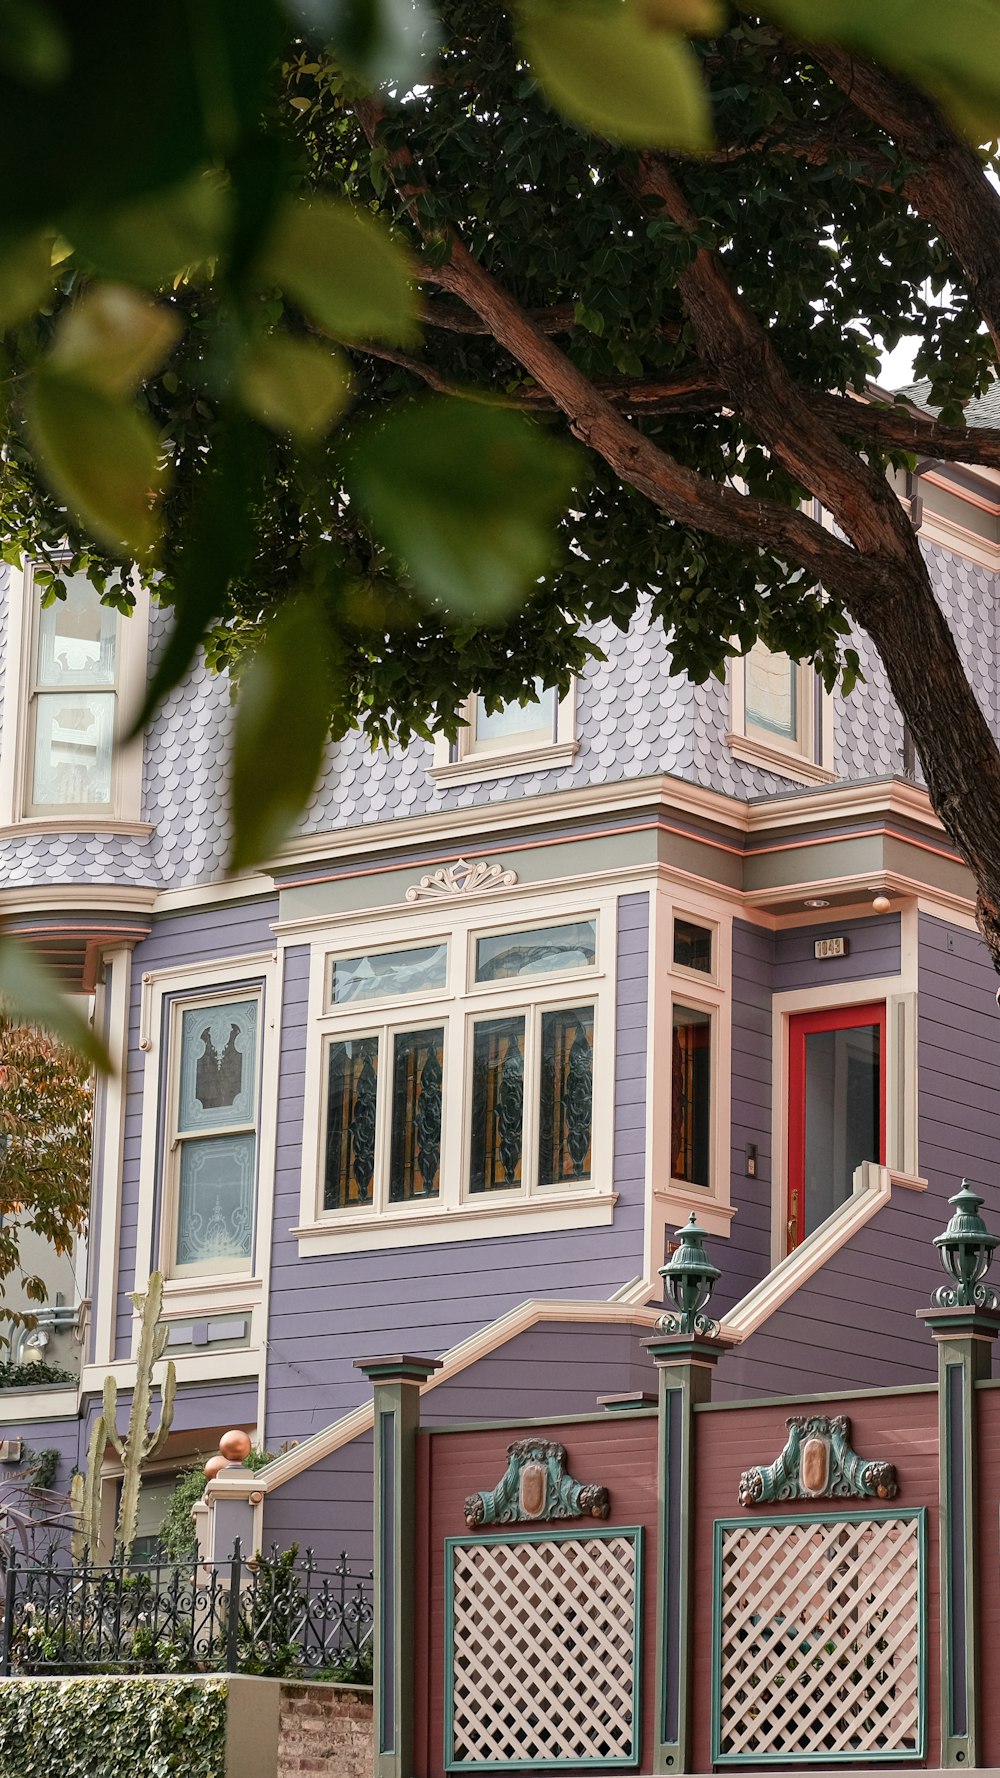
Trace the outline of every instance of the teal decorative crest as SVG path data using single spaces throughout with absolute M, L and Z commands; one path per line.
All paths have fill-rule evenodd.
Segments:
M 788 1437 L 784 1449 L 773 1464 L 753 1468 L 742 1474 L 738 1490 L 740 1504 L 746 1507 L 799 1498 L 843 1497 L 893 1499 L 898 1491 L 895 1468 L 890 1462 L 861 1458 L 850 1445 L 850 1420 L 846 1417 L 803 1416 L 786 1419 Z
M 534 1438 L 517 1440 L 508 1447 L 508 1468 L 495 1488 L 472 1494 L 465 1501 L 466 1524 L 470 1527 L 526 1521 L 545 1521 L 589 1516 L 605 1520 L 609 1513 L 609 1494 L 606 1487 L 579 1483 L 566 1473 L 566 1450 L 557 1442 Z

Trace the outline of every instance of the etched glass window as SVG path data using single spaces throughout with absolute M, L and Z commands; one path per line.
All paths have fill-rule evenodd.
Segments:
M 562 973 L 594 967 L 596 960 L 596 922 L 591 919 L 542 928 L 484 936 L 476 941 L 476 981 L 483 983 L 545 973 Z
M 36 814 L 50 809 L 110 806 L 112 799 L 112 747 L 116 719 L 118 651 L 118 617 L 114 610 L 101 604 L 99 595 L 83 575 L 69 577 L 66 597 L 38 612 L 32 680 L 32 741 L 28 803 Z
M 541 1023 L 541 1054 L 538 1164 L 540 1184 L 566 1184 L 587 1180 L 591 1174 L 594 1008 L 590 1006 L 543 1013 Z
M 331 1041 L 328 1048 L 327 1077 L 327 1108 L 324 1181 L 324 1209 L 361 1208 L 372 1203 L 376 1145 L 379 1044 L 376 1036 Z
M 540 680 L 535 680 L 535 698 L 523 705 L 516 701 L 506 703 L 491 713 L 487 711 L 485 701 L 480 695 L 474 699 L 472 718 L 472 747 L 483 751 L 503 749 L 536 740 L 541 741 L 555 741 L 558 703 L 556 689 L 543 687 Z
M 708 1188 L 710 1181 L 711 1014 L 680 1005 L 673 1007 L 671 1094 L 671 1173 L 675 1180 Z
M 773 653 L 761 642 L 756 642 L 745 658 L 745 707 L 747 728 L 759 730 L 789 742 L 798 741 L 797 700 L 797 664 L 784 655 Z
M 407 995 L 434 989 L 442 989 L 446 984 L 448 948 L 445 942 L 403 950 L 364 953 L 353 957 L 331 959 L 329 998 L 332 1005 Z
M 516 1015 L 481 1020 L 475 1024 L 473 1041 L 470 1188 L 471 1193 L 510 1189 L 521 1184 L 524 1131 L 524 1061 L 525 1017 Z
M 259 1001 L 254 995 L 219 1003 L 187 1004 L 179 1009 L 179 1064 L 174 1113 L 174 1151 L 177 1155 L 174 1270 L 178 1272 L 211 1272 L 249 1269 L 252 1255 L 257 1151 L 257 1044 Z

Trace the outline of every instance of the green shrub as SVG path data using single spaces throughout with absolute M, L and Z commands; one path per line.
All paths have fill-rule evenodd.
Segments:
M 35 1388 L 46 1385 L 74 1384 L 79 1380 L 73 1373 L 60 1367 L 44 1363 L 30 1363 L 16 1364 L 8 1360 L 0 1363 L 0 1389 Z
M 142 1774 L 144 1778 L 170 1778 L 175 1773 L 187 1778 L 224 1778 L 227 1684 L 224 1678 L 205 1682 L 118 1677 L 49 1679 L 3 1682 L 0 1686 L 0 1778 L 121 1778 L 127 1774 Z

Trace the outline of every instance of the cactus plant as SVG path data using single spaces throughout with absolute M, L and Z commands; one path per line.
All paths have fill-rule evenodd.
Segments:
M 176 1385 L 175 1365 L 169 1360 L 162 1388 L 160 1422 L 156 1433 L 150 1434 L 152 1403 L 152 1370 L 165 1351 L 169 1329 L 160 1323 L 164 1277 L 158 1271 L 151 1274 L 146 1292 L 130 1295 L 140 1322 L 140 1335 L 136 1358 L 136 1373 L 127 1431 L 123 1437 L 117 1430 L 117 1384 L 114 1376 L 105 1377 L 102 1413 L 95 1422 L 90 1439 L 86 1477 L 74 1479 L 73 1497 L 79 1525 L 74 1542 L 74 1555 L 86 1544 L 96 1550 L 100 1533 L 100 1463 L 105 1444 L 110 1440 L 122 1461 L 123 1476 L 114 1548 L 128 1557 L 136 1536 L 142 1466 L 161 1451 L 172 1423 Z

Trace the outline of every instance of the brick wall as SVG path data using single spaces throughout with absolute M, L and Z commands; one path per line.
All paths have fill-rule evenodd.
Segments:
M 281 1685 L 277 1778 L 366 1778 L 370 1778 L 373 1767 L 373 1722 L 371 1688 L 315 1683 Z

